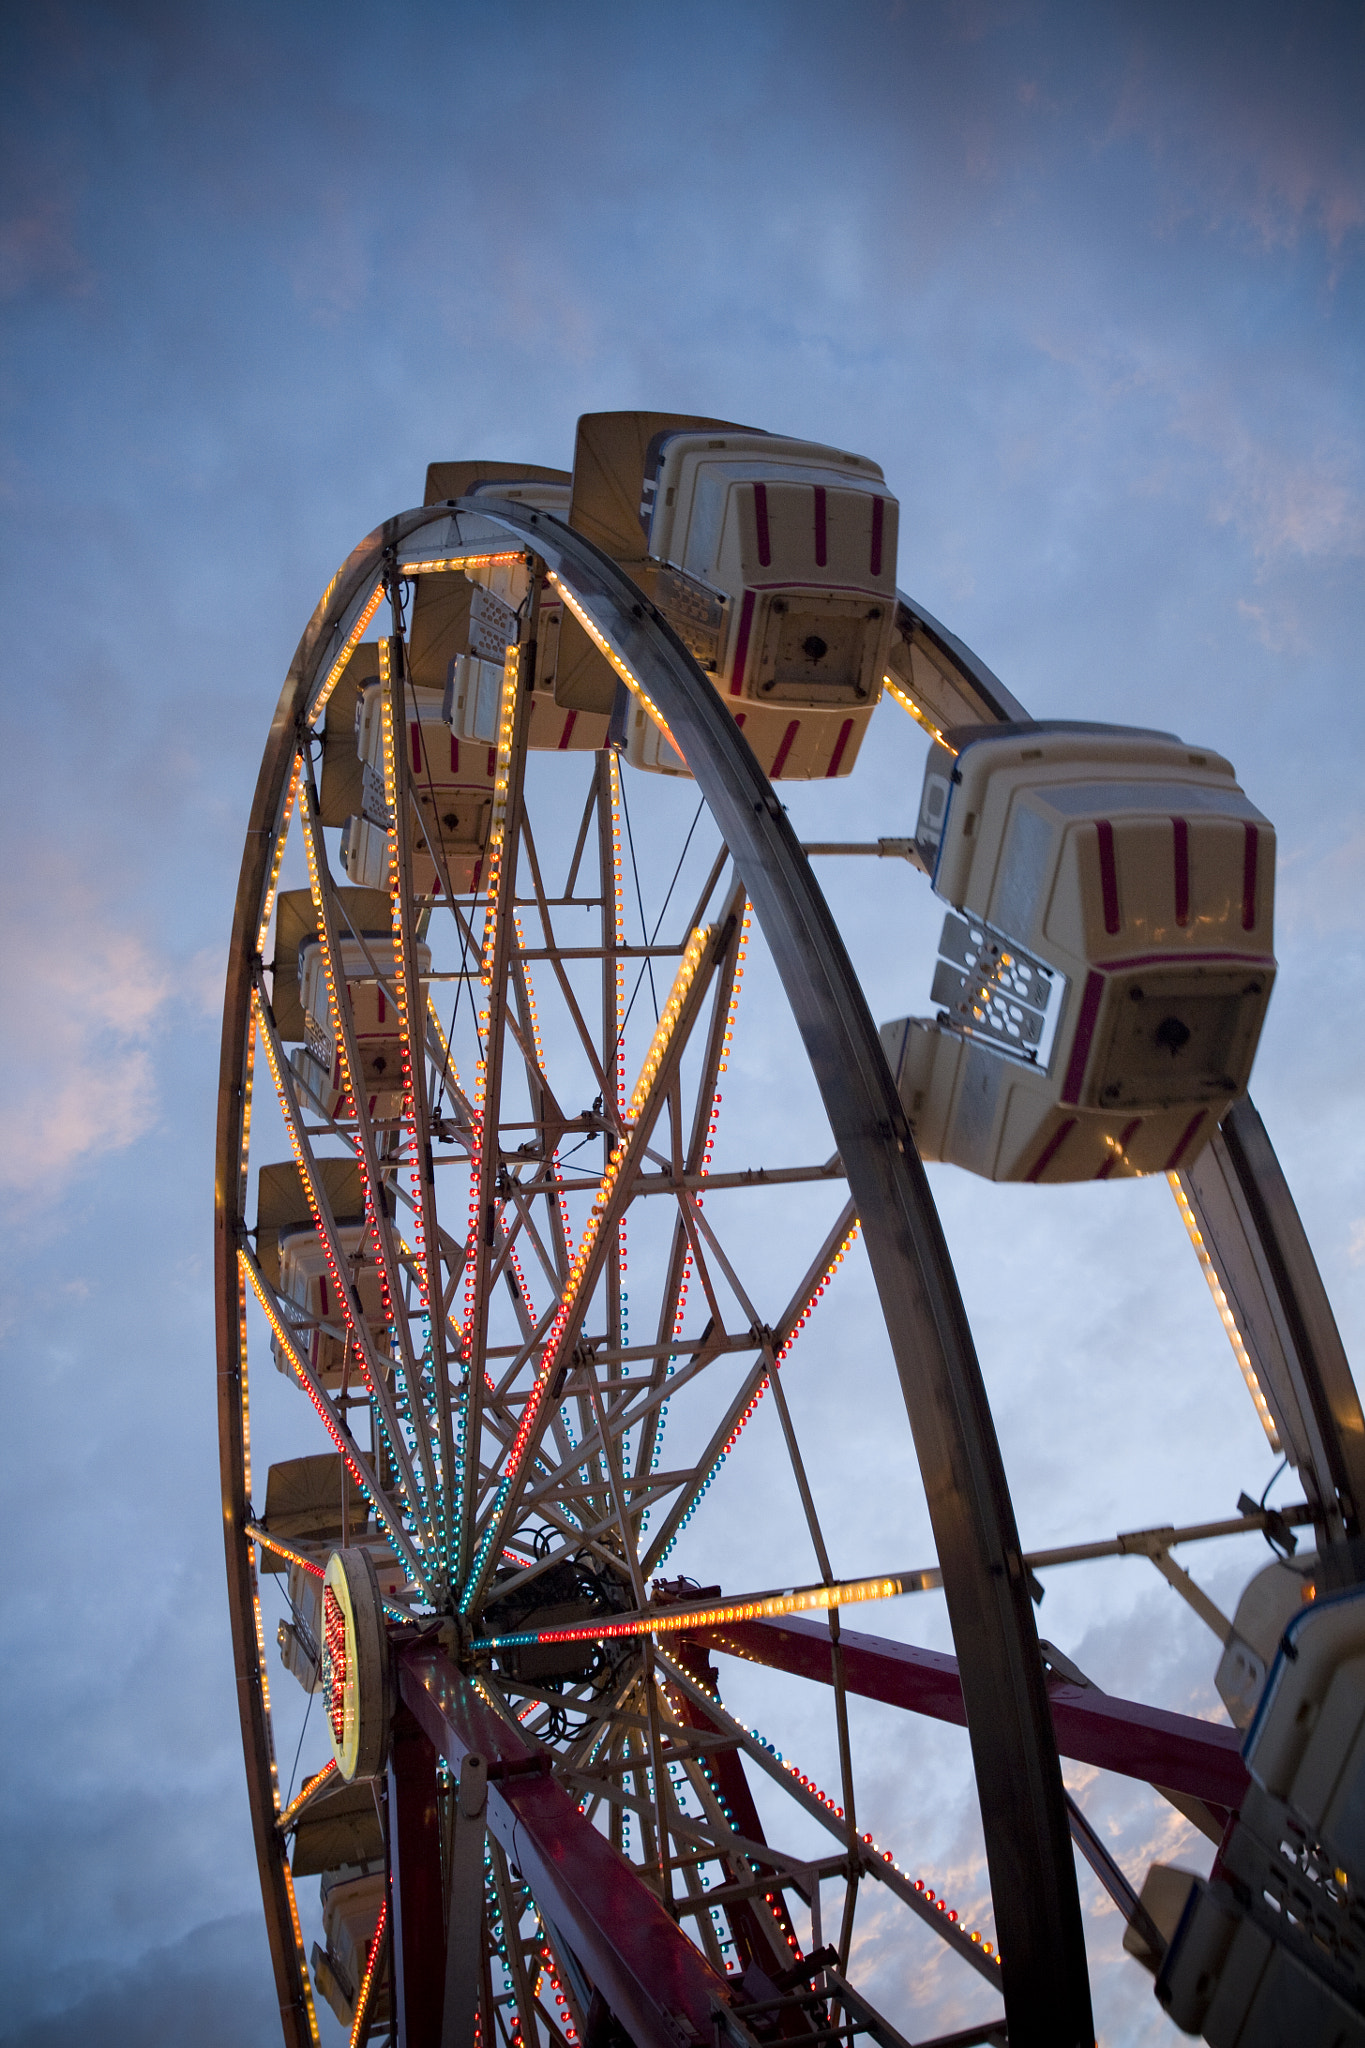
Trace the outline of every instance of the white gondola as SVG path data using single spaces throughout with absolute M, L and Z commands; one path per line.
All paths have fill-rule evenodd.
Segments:
M 473 667 L 488 675 L 486 731 L 476 731 L 473 717 L 453 727 L 448 718 L 449 694 L 408 684 L 402 733 L 394 733 L 394 745 L 403 749 L 416 803 L 409 829 L 414 894 L 425 897 L 467 895 L 477 888 L 487 848 L 493 808 L 498 707 L 502 675 L 501 662 L 474 660 Z M 341 860 L 350 879 L 361 887 L 387 887 L 390 857 L 389 808 L 385 800 L 384 743 L 386 684 L 374 679 L 359 690 L 356 705 L 356 744 L 363 775 L 362 813 L 351 818 L 342 835 Z M 452 670 L 461 662 L 470 667 L 468 655 L 452 661 Z
M 340 1386 L 348 1352 L 347 1327 L 327 1252 L 315 1228 L 282 1234 L 279 1241 L 280 1289 L 287 1308 L 292 1307 L 298 1316 L 295 1339 L 319 1381 L 331 1391 Z M 367 1226 L 338 1226 L 337 1236 L 365 1316 L 366 1325 L 378 1348 L 385 1349 L 385 1318 L 377 1263 Z M 351 1386 L 358 1387 L 363 1378 L 353 1342 L 349 1345 Z M 278 1367 L 290 1374 L 294 1369 L 276 1340 L 274 1349 Z
M 354 1542 L 368 1530 L 368 1511 L 361 1491 L 337 1454 L 324 1453 L 276 1462 L 268 1468 L 265 1506 L 260 1520 L 272 1535 L 287 1543 L 317 1548 L 341 1541 L 344 1533 Z M 293 1571 L 281 1555 L 267 1549 L 262 1554 L 262 1570 L 273 1575 Z
M 507 649 L 519 640 L 519 613 L 530 591 L 530 572 L 520 558 L 472 564 L 465 573 L 418 575 L 409 637 L 404 732 L 398 736 L 417 807 L 408 827 L 415 896 L 469 896 L 480 888 L 492 819 L 500 704 Z M 354 685 L 337 693 L 336 717 L 354 717 L 354 747 L 362 775 L 351 799 L 360 803 L 344 820 L 340 856 L 347 878 L 363 888 L 387 888 L 391 849 L 383 754 L 383 684 L 378 648 L 359 649 Z M 606 711 L 595 717 L 556 704 L 553 663 L 562 607 L 557 593 L 542 593 L 541 653 L 534 684 L 529 743 L 536 751 L 592 750 L 606 741 Z M 512 464 L 432 465 L 426 500 L 489 497 L 568 516 L 570 489 L 566 473 L 525 476 Z M 346 778 L 345 764 L 331 757 L 332 777 L 324 770 L 324 814 L 331 823 L 327 782 Z
M 658 437 L 654 471 L 643 478 L 642 512 L 649 507 L 649 555 L 661 565 L 656 588 L 688 622 L 688 638 L 727 698 L 828 711 L 877 701 L 893 626 L 898 508 L 876 464 L 833 448 L 766 435 L 678 432 Z
M 321 1580 L 298 1564 L 290 1563 L 287 1581 L 291 1620 L 281 1619 L 277 1627 L 277 1641 L 282 1665 L 309 1695 L 315 1693 L 321 1685 L 321 1659 L 322 1621 Z
M 420 579 L 414 608 L 412 644 L 430 643 L 426 616 L 447 615 L 442 650 L 443 716 L 460 739 L 495 744 L 506 645 L 518 639 L 518 615 L 531 591 L 530 571 L 520 559 L 471 564 L 465 573 L 463 600 L 436 591 L 432 579 Z M 540 586 L 527 746 L 534 752 L 591 752 L 605 746 L 616 677 L 565 607 L 558 589 L 546 579 Z M 427 503 L 452 498 L 503 500 L 569 520 L 572 480 L 567 472 L 538 471 L 526 476 L 512 464 L 436 464 L 428 472 Z M 425 683 L 431 663 L 419 661 L 413 677 Z
M 1244 1756 L 1252 1779 L 1269 1797 L 1282 1801 L 1310 1836 L 1358 1880 L 1365 1875 L 1365 1587 L 1334 1591 L 1319 1579 L 1316 1599 L 1301 1603 L 1287 1624 L 1244 1745 Z
M 1334 2048 L 1361 2048 L 1365 2041 L 1365 1939 L 1356 1898 L 1365 1870 L 1365 1589 L 1327 1583 L 1316 1560 L 1314 1579 L 1249 1587 L 1254 1615 L 1239 1610 L 1237 1628 L 1270 1625 L 1288 1598 L 1293 1602 L 1242 1748 L 1252 1782 L 1208 1880 L 1171 1866 L 1153 1866 L 1141 1896 L 1167 1943 L 1157 1978 L 1157 1997 L 1184 2032 L 1201 2034 L 1212 2048 L 1277 2048 L 1281 2042 L 1332 2043 Z M 1131 1928 L 1124 1945 L 1154 1965 Z
M 322 1884 L 322 1916 L 326 1949 L 314 1944 L 311 1959 L 315 1983 L 343 2028 L 351 2029 L 371 1947 L 387 1895 L 387 1882 L 384 1871 L 357 1873 L 345 1867 L 324 1874 Z M 372 2025 L 377 2029 L 388 2020 L 391 2008 L 390 1978 L 386 1972 L 376 1986 L 370 2011 Z
M 875 462 L 838 449 L 682 415 L 620 413 L 581 418 L 575 453 L 571 523 L 617 559 L 661 611 L 720 692 L 767 773 L 775 779 L 825 778 L 850 773 L 882 685 L 894 628 L 898 506 Z M 685 774 L 685 766 L 637 702 L 625 719 L 625 752 L 634 766 Z
M 352 1391 L 361 1389 L 363 1376 L 355 1344 L 347 1351 L 345 1310 L 295 1162 L 289 1161 L 262 1167 L 258 1206 L 258 1255 L 264 1275 L 275 1292 L 293 1347 L 329 1392 L 337 1390 L 345 1369 Z M 361 1178 L 353 1162 L 327 1158 L 318 1162 L 319 1182 L 335 1222 L 339 1246 L 359 1298 L 371 1339 L 380 1355 L 387 1351 L 386 1324 L 373 1241 L 367 1224 Z M 340 1480 L 329 1457 L 314 1462 L 314 1479 L 304 1484 L 305 1462 L 272 1468 L 271 1512 L 304 1517 L 276 1533 L 311 1533 L 315 1527 L 330 1529 L 328 1502 L 335 1511 Z M 271 1347 L 276 1367 L 288 1377 L 296 1372 L 291 1350 L 272 1332 Z
M 1227 760 L 1163 734 L 1064 723 L 949 732 L 927 763 L 917 835 L 918 855 L 949 905 L 932 992 L 936 1018 L 898 1020 L 881 1033 L 922 1153 L 998 1180 L 1071 1181 L 1176 1169 L 1194 1158 L 1247 1084 L 1275 973 L 1273 946 L 1274 830 L 1239 789 Z
M 339 941 L 340 966 L 349 992 L 360 1072 L 349 1079 L 363 1090 L 371 1118 L 392 1118 L 401 1112 L 404 1090 L 401 1029 L 396 985 L 397 949 L 390 933 L 366 933 Z M 305 1049 L 293 1062 L 326 1115 L 335 1117 L 349 1097 L 342 1047 L 333 1030 L 322 944 L 315 935 L 300 946 L 298 981 L 306 1028 Z M 425 1007 L 431 961 L 429 947 L 416 944 L 420 999 Z
M 1264 1567 L 1250 1581 L 1240 1598 L 1216 1674 L 1216 1688 L 1237 1728 L 1246 1729 L 1254 1717 L 1286 1627 L 1316 1595 L 1315 1573 L 1318 1561 L 1315 1552 L 1283 1557 Z

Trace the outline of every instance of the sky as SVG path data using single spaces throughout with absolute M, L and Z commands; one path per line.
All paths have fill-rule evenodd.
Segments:
M 1 571 L 11 625 L 3 689 L 3 1368 L 8 1556 L 0 1607 L 5 1770 L 0 2043 L 266 2044 L 277 2037 L 241 1771 L 223 1580 L 215 1430 L 211 1247 L 212 1153 L 224 962 L 247 809 L 270 717 L 297 638 L 335 564 L 384 515 L 420 501 L 426 462 L 475 455 L 568 465 L 578 413 L 629 406 L 713 413 L 871 454 L 901 502 L 900 585 L 970 644 L 1034 713 L 1154 725 L 1223 750 L 1278 833 L 1279 977 L 1252 1085 L 1306 1221 L 1350 1353 L 1365 1335 L 1363 615 L 1362 288 L 1365 20 L 1359 5 L 1066 5 L 1037 0 L 787 0 L 784 5 L 248 6 L 36 6 L 0 16 Z M 1164 1186 L 1006 1191 L 936 1168 L 932 1177 L 972 1317 L 1027 1544 L 1227 1513 L 1274 1470 Z M 1039 1625 L 1108 1687 L 1214 1715 L 1212 1637 L 1136 1559 L 1052 1587 Z M 970 1799 L 948 1731 L 885 1726 L 868 1710 L 876 1795 L 968 1893 L 982 1881 Z M 911 876 L 831 874 L 828 887 L 879 1018 L 923 1007 L 935 914 Z M 909 830 L 923 748 L 889 705 L 857 778 L 790 801 L 823 838 Z M 1085 1879 L 1101 2039 L 1128 2048 L 1174 2038 Z M 952 2015 L 933 1965 L 874 1913 L 864 1935 L 890 2012 Z M 1071 1774 L 1133 1875 L 1178 1841 L 1151 1803 Z M 869 1367 L 845 1433 L 889 1500 L 905 1482 L 883 1416 L 899 1395 Z M 1195 1569 L 1227 1607 L 1258 1560 L 1242 1549 L 1205 1553 Z M 852 1358 L 872 1315 L 857 1278 L 826 1351 Z M 832 1462 L 829 1513 L 851 1544 L 867 1508 Z M 831 1381 L 792 1382 L 797 1426 L 825 1427 Z M 945 1617 L 930 1600 L 887 1628 L 947 1647 Z

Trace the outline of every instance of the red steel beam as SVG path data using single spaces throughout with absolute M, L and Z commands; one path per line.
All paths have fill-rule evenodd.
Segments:
M 618 2020 L 639 2048 L 686 2048 L 690 2041 L 709 2044 L 714 2040 L 713 2011 L 729 2005 L 729 1986 L 669 1916 L 663 1905 L 548 1774 L 549 1753 L 524 1739 L 496 1714 L 441 1649 L 418 1645 L 397 1658 L 402 1700 L 457 1774 L 466 1754 L 480 1754 L 488 1762 L 487 1824 Z
M 1236 1811 L 1249 1783 L 1236 1730 L 1064 1682 L 1048 1682 L 1049 1701 L 1059 1754 Z M 845 1630 L 841 1632 L 846 1682 L 851 1692 L 963 1726 L 967 1723 L 957 1660 L 952 1656 Z M 828 1628 L 825 1622 L 793 1617 L 781 1622 L 759 1620 L 730 1623 L 696 1632 L 697 1639 L 718 1650 L 827 1684 L 832 1683 Z
M 392 1867 L 393 1944 L 399 2048 L 440 2048 L 445 1981 L 446 1937 L 442 1889 L 440 1825 L 435 1747 L 409 1710 L 400 1704 L 393 1723 L 388 1766 L 390 1851 Z

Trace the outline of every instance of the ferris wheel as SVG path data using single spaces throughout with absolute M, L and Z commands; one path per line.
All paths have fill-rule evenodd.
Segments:
M 217 1159 L 219 1415 L 230 1612 L 256 1846 L 286 2042 L 317 2041 L 324 2000 L 351 2038 L 483 2047 L 923 2038 L 911 2015 L 878 2011 L 854 1945 L 861 1900 L 891 1901 L 979 1983 L 980 2020 L 952 2042 L 1090 2044 L 1094 2036 L 1074 1853 L 1110 1892 L 1172 2018 L 1216 2042 L 1283 1997 L 1364 2032 L 1351 1769 L 1365 1422 L 1302 1226 L 1245 1088 L 1272 983 L 1273 834 L 1220 757 L 1151 731 L 1035 721 L 948 630 L 896 590 L 896 503 L 869 459 L 696 417 L 606 413 L 581 420 L 572 472 L 496 463 L 433 464 L 424 506 L 386 521 L 345 560 L 304 632 L 271 727 L 248 828 L 227 982 Z M 1297 1472 L 1301 1505 L 1023 1552 L 978 1362 L 922 1158 L 1021 1184 L 1167 1173 L 1265 1434 Z M 802 1440 L 785 1390 L 791 1361 L 818 1369 L 847 1268 L 867 1259 L 904 1410 L 883 1418 L 922 1480 L 937 1557 L 908 1569 L 869 1510 L 858 1568 L 837 1571 L 810 1475 L 838 1446 Z M 1037 1572 L 1131 1550 L 1146 1554 L 1217 1634 L 1228 1728 L 1104 1694 L 1035 1631 Z M 965 1725 L 982 1816 L 992 1913 L 976 1927 L 860 1808 L 859 1699 Z M 810 861 L 839 854 L 899 859 L 946 905 L 926 1017 L 876 1023 Z M 882 697 L 894 698 L 931 740 L 917 813 L 865 842 L 798 842 L 779 786 L 849 777 Z M 1124 1872 L 1063 1787 L 1059 1755 L 1146 1782 L 1220 1845 L 1213 1878 Z M 1228 1621 L 1169 1554 L 1177 1544 L 1267 1530 L 1282 1553 Z M 333 1755 L 295 1791 L 274 1749 L 271 1688 L 296 1682 L 321 1703 Z M 874 1603 L 941 1586 L 954 1657 L 870 1634 Z M 746 975 L 763 977 L 808 1077 L 743 1060 Z M 794 1522 L 733 1484 L 737 1448 L 756 1423 L 782 1448 Z M 781 1700 L 821 1687 L 837 1762 L 824 1783 L 788 1750 Z M 766 1669 L 774 1718 L 757 1728 L 726 1704 L 734 1658 Z M 689 1570 L 720 1532 L 737 1577 L 701 1585 Z M 319 1878 L 323 1939 L 308 1951 L 297 1887 Z M 794 1525 L 815 1569 L 792 1572 Z

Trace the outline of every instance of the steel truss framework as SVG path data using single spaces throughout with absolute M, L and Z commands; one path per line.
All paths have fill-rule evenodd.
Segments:
M 388 1546 L 398 1697 L 385 1806 L 390 1885 L 354 1996 L 353 2040 L 365 2038 L 388 1996 L 404 2041 L 610 2041 L 614 2025 L 642 2043 L 800 2036 L 901 2039 L 846 1976 L 860 1887 L 885 1887 L 985 1980 L 980 2041 L 1089 2043 L 1093 2038 L 1072 1840 L 1132 1919 L 1133 1890 L 1063 1791 L 1058 1751 L 1148 1779 L 1214 1835 L 1241 1796 L 1240 1758 L 1223 1732 L 1099 1694 L 1036 1638 L 1030 1571 L 1124 1547 L 1146 1552 L 1197 1607 L 1171 1545 L 1267 1520 L 1160 1531 L 1033 1559 L 1022 1552 L 972 1339 L 922 1168 L 859 984 L 804 853 L 738 727 L 670 629 L 611 561 L 551 516 L 485 500 L 392 519 L 348 558 L 304 633 L 274 719 L 253 806 L 229 960 L 218 1143 L 217 1258 L 223 1503 L 237 1678 L 259 1858 L 286 2040 L 317 2038 L 288 1846 L 336 1789 L 325 1771 L 283 1810 L 271 1736 L 256 1551 L 316 1575 L 327 1547 L 283 1537 L 253 1512 L 247 1420 L 247 1302 L 255 1302 L 357 1492 L 340 1533 Z M 1176 1193 L 1257 1395 L 1298 1470 L 1321 1539 L 1355 1537 L 1365 1480 L 1365 1426 L 1315 1266 L 1258 1118 L 1245 1103 Z M 930 1505 L 936 1564 L 852 1582 L 835 1576 L 783 1390 L 781 1366 L 862 1229 Z M 708 816 L 709 842 L 688 833 L 663 910 L 627 942 L 621 774 L 610 750 L 567 760 L 550 813 L 530 749 L 537 608 L 543 588 L 560 595 L 687 759 Z M 405 671 L 404 589 L 523 558 L 530 566 L 490 755 L 492 820 L 486 864 L 462 897 L 422 796 L 424 760 Z M 851 1693 L 966 1723 L 980 1799 L 997 1933 L 986 1941 L 858 1827 L 848 1708 Z M 771 1397 L 822 1577 L 810 1586 L 734 1598 L 659 1587 L 660 1571 L 760 1401 Z M 772 957 L 833 1131 L 835 1156 L 730 1174 L 709 1171 L 752 918 Z M 387 931 L 374 931 L 332 869 L 313 737 L 358 643 L 385 603 L 383 806 L 390 821 Z M 287 1297 L 249 1222 L 250 1125 L 260 1055 L 325 1257 L 331 1303 L 311 1318 Z M 726 1711 L 709 1657 L 714 1648 L 829 1684 L 838 1735 L 839 1783 L 822 1789 Z M 278 1017 L 281 961 L 265 958 L 290 829 L 302 845 L 325 986 L 341 1091 L 323 1091 Z M 806 1200 L 831 1185 L 778 1302 L 765 1301 L 719 1196 Z M 844 1607 L 933 1584 L 945 1592 L 956 1660 L 840 1632 Z M 367 1094 L 355 991 L 369 988 L 398 1013 L 404 1070 L 396 1099 Z M 1013 698 L 935 620 L 914 616 L 985 721 L 1022 715 Z M 814 1861 L 768 1840 L 750 1783 L 757 1771 L 831 1840 Z M 361 1238 L 333 1206 L 333 1161 L 360 1169 Z M 810 1956 L 798 1954 L 792 1899 L 811 1914 Z M 572 772 L 576 833 L 555 832 Z M 340 1348 L 340 1374 L 319 1367 L 321 1335 Z

